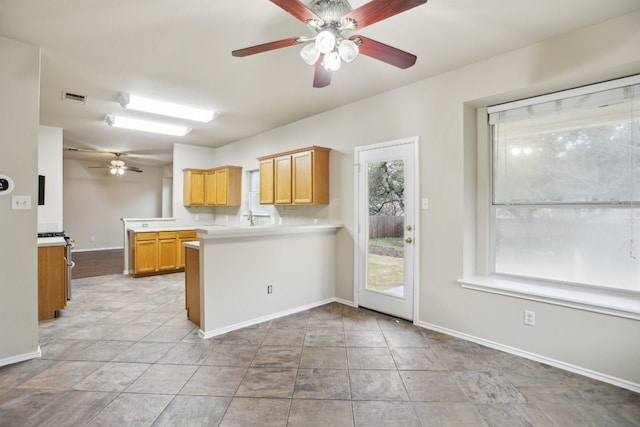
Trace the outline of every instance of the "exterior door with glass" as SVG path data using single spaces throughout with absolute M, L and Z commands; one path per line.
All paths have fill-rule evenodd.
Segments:
M 417 225 L 415 221 L 416 179 L 417 138 L 410 139 L 356 148 L 355 152 L 356 166 L 356 220 L 357 224 L 356 269 L 356 300 L 358 305 L 398 317 L 410 320 L 414 319 L 414 294 L 415 282 Z

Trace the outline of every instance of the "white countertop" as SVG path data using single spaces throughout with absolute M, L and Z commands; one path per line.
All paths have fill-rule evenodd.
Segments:
M 335 232 L 344 226 L 340 224 L 324 224 L 322 225 L 294 225 L 290 226 L 278 225 L 269 226 L 243 227 L 233 227 L 217 226 L 198 228 L 196 229 L 199 238 L 205 240 L 214 239 L 235 238 L 284 235 L 325 232 Z
M 42 238 L 37 238 L 37 243 L 38 247 L 57 246 L 65 246 L 66 244 L 66 240 L 62 237 L 46 237 Z
M 200 250 L 199 249 L 200 247 L 200 242 L 198 241 L 191 241 L 187 242 L 183 242 L 182 245 L 185 247 L 187 247 Z
M 169 226 L 155 225 L 153 226 L 144 227 L 142 226 L 129 227 L 126 229 L 136 233 L 141 232 L 152 232 L 173 231 L 181 231 L 186 230 L 184 231 L 196 230 L 196 226 L 191 225 L 173 226 Z

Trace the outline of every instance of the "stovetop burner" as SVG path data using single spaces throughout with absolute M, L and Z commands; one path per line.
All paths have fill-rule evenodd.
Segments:
M 37 237 L 39 238 L 56 237 L 65 237 L 66 235 L 64 231 L 60 231 L 62 232 L 48 232 L 38 233 Z

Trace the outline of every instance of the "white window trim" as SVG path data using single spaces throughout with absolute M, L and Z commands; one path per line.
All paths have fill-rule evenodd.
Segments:
M 463 288 L 503 295 L 557 305 L 637 320 L 640 320 L 640 294 L 632 291 L 627 292 L 609 289 L 569 284 L 564 284 L 560 287 L 557 282 L 543 281 L 528 279 L 522 279 L 505 276 L 492 275 L 490 276 L 472 276 L 459 279 L 458 282 Z
M 482 224 L 476 222 L 475 238 L 481 243 L 476 249 L 476 274 L 464 274 L 458 281 L 462 288 L 540 302 L 635 320 L 640 320 L 640 292 L 568 283 L 563 283 L 560 287 L 558 282 L 491 274 L 489 267 L 494 251 L 488 247 L 494 239 L 489 237 L 492 228 L 490 224 Z M 490 222 L 491 198 L 490 182 L 491 166 L 491 143 L 488 125 L 488 114 L 537 102 L 542 102 L 640 83 L 640 75 L 633 76 L 546 95 L 489 107 L 484 114 L 478 114 L 478 147 L 477 155 L 479 160 L 476 192 L 478 208 L 486 211 L 486 220 Z M 486 167 L 479 167 L 482 161 L 489 162 Z M 489 245 L 482 245 L 483 241 Z

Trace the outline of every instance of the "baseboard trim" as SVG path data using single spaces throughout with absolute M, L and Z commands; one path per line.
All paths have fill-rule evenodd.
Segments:
M 199 330 L 199 336 L 203 339 L 209 339 L 223 334 L 254 325 L 304 311 L 334 302 L 340 302 L 335 298 L 331 298 L 324 300 L 283 311 L 242 322 L 225 327 L 209 331 Z
M 39 345 L 37 351 L 29 353 L 22 354 L 2 359 L 0 359 L 0 367 L 17 363 L 37 358 L 41 357 L 42 353 Z
M 123 247 L 107 247 L 105 248 L 101 248 L 81 249 L 74 249 L 73 248 L 72 253 L 91 252 L 101 251 L 112 250 L 122 250 L 125 248 Z
M 638 393 L 640 393 L 640 384 L 635 383 L 622 379 L 574 365 L 533 353 L 484 339 L 439 326 L 420 321 L 416 321 L 414 325 L 427 329 L 442 333 L 476 343 L 484 346 L 538 362 L 571 372 L 610 384 Z
M 354 302 L 350 301 L 340 298 L 335 298 L 335 302 L 351 307 L 357 307 L 357 306 Z

